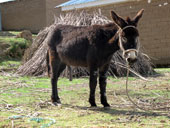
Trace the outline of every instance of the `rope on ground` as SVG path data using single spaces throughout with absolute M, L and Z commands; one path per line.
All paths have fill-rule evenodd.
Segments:
M 132 100 L 130 96 L 129 97 L 128 88 L 128 82 L 129 72 L 131 71 L 130 68 L 129 62 L 128 62 L 126 58 L 127 67 L 126 65 L 127 69 L 126 82 L 126 94 L 130 102 L 139 109 L 142 110 L 151 112 L 156 113 L 152 110 L 159 110 L 160 108 L 155 109 L 151 109 L 140 106 Z M 147 79 L 143 79 L 140 77 L 143 81 L 144 80 L 149 81 Z M 133 71 L 132 73 L 134 73 Z M 136 74 L 135 73 L 135 75 L 136 75 Z M 157 111 L 157 113 L 158 113 L 158 112 Z
M 30 118 L 29 121 L 37 121 L 35 122 L 39 123 L 45 120 L 50 120 L 50 122 L 46 124 L 44 124 L 39 128 L 45 128 L 49 127 L 54 124 L 56 123 L 55 119 L 49 118 L 35 117 L 26 116 L 20 115 L 16 115 L 8 117 L 8 119 L 21 119 L 25 117 L 28 118 Z
M 7 118 L 10 119 L 20 119 L 26 117 L 24 116 L 19 115 L 15 115 Z
M 138 108 L 145 111 L 149 111 L 150 110 L 143 107 L 141 107 L 134 102 L 129 95 L 128 90 L 128 80 L 130 68 L 128 61 L 126 61 L 127 65 L 127 70 L 126 83 L 126 94 L 129 100 L 129 102 L 130 100 L 132 104 Z
M 127 69 L 131 72 L 137 76 L 141 79 L 145 81 L 151 81 L 142 76 L 138 73 L 136 72 L 127 65 L 127 66 L 120 62 L 113 62 L 115 63 L 120 67 Z M 128 74 L 129 74 L 129 73 L 128 72 Z

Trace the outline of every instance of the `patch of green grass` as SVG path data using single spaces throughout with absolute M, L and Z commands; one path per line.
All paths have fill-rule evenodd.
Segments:
M 8 117 L 13 113 L 7 112 L 0 112 L 0 128 L 7 128 L 11 127 L 11 121 L 7 119 L 9 118 Z
M 108 79 L 113 81 L 114 82 L 120 82 L 120 81 L 125 79 L 127 77 L 120 77 L 116 78 L 109 76 Z M 138 78 L 134 77 L 130 77 L 127 79 L 132 80 L 136 80 Z
M 22 104 L 27 105 L 32 104 L 36 102 L 38 100 L 33 97 L 21 95 L 16 97 L 15 95 L 12 96 L 8 96 L 4 97 L 6 100 L 7 101 L 11 104 L 16 105 L 24 105 Z
M 14 64 L 19 66 L 21 63 L 21 61 L 17 59 L 13 59 L 9 60 L 6 60 L 0 63 L 0 67 L 1 66 L 7 65 L 12 64 L 10 65 Z
M 159 97 L 157 96 L 162 97 L 164 97 L 168 99 L 170 99 L 170 91 L 162 90 L 140 90 L 140 92 L 134 91 L 129 91 L 129 94 L 133 97 L 147 98 L 152 97 L 152 98 L 155 97 Z
M 59 86 L 63 85 L 70 86 L 71 85 L 80 84 L 84 84 L 88 83 L 88 78 L 84 78 L 74 79 L 71 81 L 70 82 L 68 78 L 59 78 L 58 85 L 61 85 Z
M 118 82 L 122 80 L 121 79 L 112 77 L 108 77 L 108 80 L 110 80 L 114 82 Z
M 8 32 L 16 36 L 17 35 L 22 32 L 18 31 L 10 31 Z
M 16 38 L 12 36 L 1 36 L 0 39 L 0 45 L 2 45 L 6 48 L 2 50 L 5 50 L 3 51 L 5 54 L 5 56 L 7 56 L 15 58 L 20 58 L 23 54 L 25 49 L 28 48 L 29 44 L 30 46 L 30 41 L 26 40 L 22 38 Z M 4 44 L 5 44 L 7 45 L 4 46 Z
M 12 90 L 18 92 L 23 93 L 29 93 L 30 91 L 27 87 L 24 87 L 20 88 L 14 89 Z
M 0 37 L 0 43 L 6 43 L 10 45 L 14 45 L 16 43 L 20 44 L 24 44 L 26 41 L 26 40 L 22 38 L 8 37 Z
M 12 96 L 14 95 L 10 93 L 5 92 L 7 93 L 4 93 L 0 94 L 0 95 L 5 97 Z
M 156 68 L 155 71 L 159 73 L 163 73 L 170 72 L 170 68 Z
M 20 66 L 21 62 L 21 60 L 20 59 L 16 59 L 6 58 L 5 60 L 1 61 L 0 62 L 0 69 L 16 69 Z

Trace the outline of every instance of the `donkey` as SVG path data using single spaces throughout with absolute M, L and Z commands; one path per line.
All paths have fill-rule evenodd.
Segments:
M 95 96 L 95 91 L 97 84 L 97 78 L 99 74 L 100 97 L 101 103 L 104 107 L 110 107 L 107 101 L 106 92 L 106 85 L 107 73 L 112 56 L 119 49 L 123 51 L 122 56 L 132 63 L 137 59 L 138 51 L 137 47 L 139 42 L 138 40 L 139 34 L 137 29 L 137 25 L 139 20 L 142 16 L 144 11 L 142 8 L 133 19 L 127 18 L 126 20 L 118 15 L 113 11 L 111 11 L 111 16 L 114 22 L 107 24 L 103 25 L 83 26 L 61 25 L 56 25 L 54 29 L 49 33 L 47 38 L 48 46 L 47 58 L 48 70 L 49 72 L 51 69 L 51 77 L 52 93 L 51 98 L 52 102 L 56 105 L 61 104 L 60 97 L 59 99 L 57 85 L 58 78 L 67 65 L 87 67 L 90 73 L 89 82 L 90 93 L 89 98 L 89 102 L 92 107 L 96 107 Z

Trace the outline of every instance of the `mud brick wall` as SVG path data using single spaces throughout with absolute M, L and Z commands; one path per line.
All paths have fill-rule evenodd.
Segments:
M 2 16 L 2 24 L 3 30 L 30 30 L 33 32 L 37 32 L 45 26 L 46 26 L 46 16 L 45 10 L 46 12 L 45 3 L 47 1 L 43 0 L 17 0 L 13 2 L 9 2 L 1 4 Z
M 4 3 L 1 4 L 2 16 L 2 24 L 3 30 L 18 30 L 18 31 L 27 29 L 28 30 L 32 30 L 30 31 L 36 33 L 40 30 L 47 26 L 48 26 L 54 22 L 54 14 L 57 18 L 60 15 L 61 11 L 61 9 L 59 8 L 55 8 L 55 6 L 56 6 L 69 0 L 16 0 L 16 1 Z
M 170 65 L 170 0 L 151 0 L 151 3 L 148 3 L 148 0 L 137 0 L 135 1 L 131 1 L 124 3 L 122 3 L 112 4 L 98 7 L 88 8 L 83 9 L 89 12 L 98 11 L 98 9 L 101 9 L 102 14 L 106 16 L 111 19 L 110 16 L 110 11 L 112 10 L 116 11 L 119 15 L 125 18 L 129 15 L 132 19 L 141 8 L 145 9 L 144 15 L 143 16 L 141 20 L 139 21 L 138 28 L 140 35 L 140 40 L 144 50 L 144 53 L 148 54 L 151 58 L 153 63 L 156 65 Z M 82 10 L 77 10 L 80 11 Z
M 61 4 L 62 3 L 69 1 L 67 0 L 46 0 L 46 22 L 47 26 L 48 26 L 54 22 L 54 16 L 59 17 L 62 12 L 60 8 L 55 8 L 56 6 Z

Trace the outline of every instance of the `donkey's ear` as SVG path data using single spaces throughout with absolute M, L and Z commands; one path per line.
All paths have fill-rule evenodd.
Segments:
M 119 16 L 113 11 L 111 11 L 111 16 L 113 20 L 118 26 L 122 28 L 126 26 L 127 24 L 125 20 Z
M 144 9 L 141 9 L 133 19 L 132 21 L 134 22 L 137 27 L 138 22 L 142 16 L 144 11 Z

